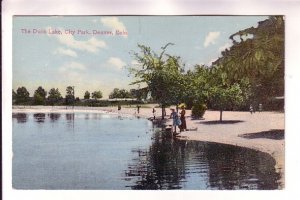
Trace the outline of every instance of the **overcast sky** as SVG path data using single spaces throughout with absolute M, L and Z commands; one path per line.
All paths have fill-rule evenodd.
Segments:
M 196 64 L 209 64 L 220 56 L 220 52 L 232 45 L 229 39 L 230 35 L 238 31 L 252 26 L 256 27 L 259 21 L 265 20 L 268 16 L 119 16 L 115 17 L 109 16 L 25 16 L 15 16 L 13 20 L 13 89 L 23 86 L 27 87 L 31 97 L 39 85 L 48 91 L 52 88 L 58 88 L 64 96 L 67 85 L 75 86 L 75 96 L 82 98 L 86 90 L 90 91 L 101 90 L 105 99 L 114 88 L 122 88 L 126 89 L 133 88 L 129 84 L 133 79 L 129 74 L 126 67 L 136 63 L 130 51 L 138 51 L 137 44 L 143 44 L 149 46 L 156 51 L 169 42 L 176 44 L 169 47 L 167 52 L 172 55 L 180 56 L 187 69 L 192 67 Z M 116 31 L 126 34 L 116 35 Z

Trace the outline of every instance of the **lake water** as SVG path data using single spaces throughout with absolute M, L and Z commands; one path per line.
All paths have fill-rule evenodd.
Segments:
M 94 113 L 13 113 L 13 148 L 12 179 L 13 187 L 17 189 L 92 189 L 107 190 L 116 189 L 120 190 L 143 189 L 151 190 L 164 189 L 184 189 L 188 190 L 217 189 L 278 189 L 280 174 L 276 173 L 274 166 L 275 162 L 273 158 L 267 154 L 249 149 L 234 146 L 203 142 L 176 140 L 169 138 L 163 137 L 160 129 L 153 126 L 151 122 L 145 119 L 133 117 Z

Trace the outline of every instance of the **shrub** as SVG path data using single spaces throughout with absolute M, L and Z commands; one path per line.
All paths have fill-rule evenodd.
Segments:
M 193 106 L 192 109 L 192 117 L 195 118 L 201 118 L 203 117 L 206 110 L 207 110 L 207 106 L 204 104 L 197 104 Z

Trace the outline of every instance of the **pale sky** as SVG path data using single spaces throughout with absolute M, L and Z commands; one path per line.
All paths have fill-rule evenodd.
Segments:
M 48 91 L 52 88 L 58 88 L 64 97 L 67 86 L 75 86 L 75 96 L 83 98 L 85 90 L 91 91 L 102 90 L 105 99 L 114 88 L 126 89 L 138 87 L 128 85 L 134 80 L 129 74 L 126 66 L 129 66 L 136 62 L 130 52 L 139 50 L 136 44 L 143 44 L 149 46 L 154 50 L 159 52 L 161 47 L 170 42 L 176 45 L 168 47 L 167 53 L 181 57 L 187 70 L 198 64 L 205 64 L 209 65 L 220 56 L 220 52 L 232 45 L 229 36 L 238 31 L 252 26 L 256 27 L 259 21 L 265 20 L 268 16 L 114 16 L 15 16 L 13 20 L 13 89 L 23 86 L 27 87 L 31 97 L 39 85 Z M 99 31 L 111 32 L 114 34 L 102 35 Z M 116 30 L 128 33 L 121 35 L 116 35 Z

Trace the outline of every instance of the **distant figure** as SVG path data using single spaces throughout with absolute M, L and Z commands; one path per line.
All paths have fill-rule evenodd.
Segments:
M 119 103 L 118 107 L 118 111 L 122 110 L 121 109 L 121 105 Z
M 187 129 L 186 124 L 185 114 L 186 114 L 185 106 L 181 106 L 181 110 L 180 115 L 181 125 L 179 126 L 180 130 L 180 132 L 181 132 Z
M 251 114 L 254 112 L 252 104 L 251 104 L 249 108 Z
M 138 105 L 137 106 L 137 112 L 139 115 L 140 107 L 142 106 Z
M 259 105 L 259 112 L 263 112 L 262 111 L 263 108 L 261 102 Z
M 157 118 L 156 117 L 156 110 L 154 106 L 153 108 L 153 112 L 152 110 L 153 115 L 153 119 Z
M 173 133 L 176 133 L 176 126 L 180 126 L 181 124 L 181 122 L 177 113 L 174 108 L 169 109 L 171 110 L 170 118 L 174 119 L 173 120 L 173 129 L 174 127 Z

